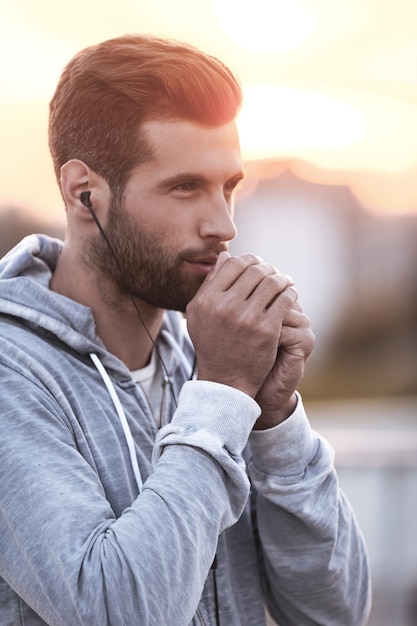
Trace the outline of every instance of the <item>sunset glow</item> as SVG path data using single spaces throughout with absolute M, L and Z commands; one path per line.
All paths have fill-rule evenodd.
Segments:
M 244 106 L 238 121 L 244 158 L 256 162 L 262 177 L 262 159 L 288 163 L 299 176 L 318 182 L 350 185 L 360 198 L 383 211 L 417 211 L 417 42 L 415 34 L 417 7 L 408 0 L 387 0 L 381 13 L 370 0 L 179 0 L 174 3 L 162 0 L 146 3 L 130 0 L 103 3 L 99 0 L 73 0 L 70 10 L 63 14 L 59 4 L 50 0 L 1 0 L 0 39 L 0 135 L 2 140 L 0 206 L 13 204 L 33 207 L 54 212 L 61 202 L 50 160 L 47 143 L 48 104 L 61 71 L 73 54 L 85 46 L 128 32 L 146 32 L 187 41 L 223 60 L 240 79 L 245 95 Z
M 276 54 L 288 51 L 300 45 L 314 30 L 316 23 L 314 16 L 303 3 L 298 0 L 259 0 L 255 3 L 250 0 L 218 0 L 215 6 L 216 14 L 220 24 L 233 41 L 250 51 L 259 54 Z
M 293 154 L 298 150 L 319 150 L 327 148 L 338 148 L 352 144 L 364 136 L 367 130 L 367 123 L 363 116 L 352 107 L 340 101 L 316 93 L 269 85 L 248 87 L 246 90 L 243 109 L 238 120 L 242 147 L 247 158 L 270 158 L 279 154 Z

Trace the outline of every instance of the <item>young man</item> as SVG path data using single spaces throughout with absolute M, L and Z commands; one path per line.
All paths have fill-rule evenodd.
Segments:
M 184 44 L 142 36 L 125 36 L 82 50 L 65 68 L 50 107 L 50 147 L 67 213 L 65 243 L 41 235 L 27 238 L 0 261 L 0 372 L 2 407 L 0 426 L 0 543 L 0 625 L 107 626 L 263 626 L 265 603 L 280 625 L 364 625 L 370 607 L 367 553 L 350 506 L 339 488 L 330 447 L 309 426 L 297 388 L 314 342 L 308 319 L 302 312 L 291 280 L 253 254 L 232 258 L 226 248 L 235 235 L 232 193 L 243 176 L 235 119 L 242 96 L 235 78 L 220 62 Z M 190 341 L 180 312 L 186 312 Z

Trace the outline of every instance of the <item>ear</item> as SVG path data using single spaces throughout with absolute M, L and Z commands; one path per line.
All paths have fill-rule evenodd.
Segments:
M 88 209 L 81 201 L 80 196 L 83 191 L 89 191 L 91 202 L 97 215 L 104 219 L 108 209 L 110 198 L 110 191 L 108 185 L 104 179 L 90 168 L 82 161 L 78 159 L 72 159 L 64 164 L 61 168 L 60 179 L 61 192 L 64 199 L 68 214 L 68 219 L 74 218 L 78 220 L 91 221 L 93 219 Z

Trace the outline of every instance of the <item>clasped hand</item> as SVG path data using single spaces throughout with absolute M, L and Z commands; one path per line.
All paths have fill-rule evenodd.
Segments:
M 199 290 L 187 307 L 187 316 L 189 332 L 196 351 L 199 379 L 217 382 L 232 386 L 255 398 L 261 407 L 262 413 L 255 427 L 262 429 L 276 425 L 288 417 L 294 409 L 296 401 L 295 391 L 303 375 L 306 361 L 313 349 L 315 340 L 311 328 L 310 321 L 303 313 L 291 278 L 281 273 L 273 266 L 264 262 L 256 255 L 248 254 L 232 257 L 226 252 L 222 252 L 214 269 L 210 272 Z

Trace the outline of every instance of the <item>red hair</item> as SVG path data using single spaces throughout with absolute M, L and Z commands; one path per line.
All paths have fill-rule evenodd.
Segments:
M 218 60 L 187 44 L 145 35 L 126 35 L 83 49 L 69 62 L 62 74 L 50 104 L 49 143 L 57 178 L 63 164 L 73 158 L 80 159 L 106 179 L 113 192 L 121 193 L 131 169 L 150 156 L 149 149 L 140 133 L 140 125 L 145 121 L 161 119 L 173 120 L 178 119 L 194 121 L 209 126 L 218 126 L 233 120 L 241 105 L 242 95 L 240 86 L 230 70 Z

